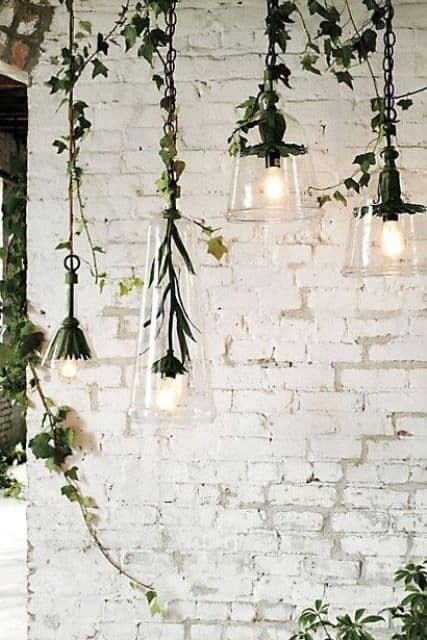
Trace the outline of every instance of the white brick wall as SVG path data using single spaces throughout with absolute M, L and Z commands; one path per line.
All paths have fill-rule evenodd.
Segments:
M 99 297 L 86 274 L 79 289 L 80 316 L 89 326 L 102 366 L 73 391 L 52 387 L 51 396 L 78 409 L 84 421 L 82 470 L 86 491 L 99 502 L 101 537 L 132 571 L 156 583 L 163 606 L 163 619 L 149 620 L 145 605 L 89 544 L 76 508 L 59 496 L 59 480 L 50 478 L 40 463 L 30 459 L 29 556 L 30 640 L 286 640 L 297 608 L 324 594 L 338 610 L 357 605 L 376 608 L 392 602 L 392 571 L 406 559 L 426 555 L 426 487 L 427 440 L 425 280 L 344 281 L 339 274 L 350 211 L 335 208 L 326 211 L 321 222 L 302 230 L 227 225 L 223 219 L 231 170 L 225 143 L 234 120 L 234 106 L 254 90 L 261 71 L 263 1 L 183 0 L 179 13 L 179 100 L 182 106 L 182 151 L 188 163 L 181 206 L 191 214 L 204 216 L 223 229 L 232 246 L 227 262 L 219 267 L 204 257 L 203 275 L 210 306 L 207 331 L 213 363 L 213 385 L 220 414 L 214 426 L 185 428 L 149 426 L 129 436 L 125 421 L 135 337 L 137 296 L 122 300 L 111 286 Z M 142 268 L 146 222 L 161 205 L 154 197 L 154 180 L 159 167 L 155 146 L 159 131 L 158 99 L 142 62 L 128 58 L 113 47 L 109 81 L 83 82 L 79 95 L 90 103 L 95 131 L 84 155 L 90 174 L 85 190 L 99 243 L 108 245 L 106 269 L 117 278 Z M 45 87 L 65 24 L 59 10 L 30 89 L 30 196 L 29 215 L 30 295 L 36 319 L 49 328 L 62 318 L 63 275 L 54 245 L 62 238 L 65 218 L 63 159 L 57 159 L 49 144 L 64 128 L 64 112 L 57 113 Z M 315 157 L 334 171 L 348 171 L 354 153 L 371 139 L 365 115 L 371 88 L 365 76 L 358 81 L 356 95 L 328 80 L 302 77 L 295 59 L 296 76 L 288 107 L 306 126 Z M 397 64 L 402 91 L 426 84 L 426 2 L 398 2 L 397 12 L 402 55 Z M 420 96 L 402 128 L 408 184 L 416 200 L 425 200 L 425 160 L 427 96 Z M 85 2 L 91 19 L 102 28 L 113 20 L 113 2 Z M 30 430 L 39 426 L 35 415 Z

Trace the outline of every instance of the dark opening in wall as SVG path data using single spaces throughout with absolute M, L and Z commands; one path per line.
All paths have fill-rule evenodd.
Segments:
M 27 155 L 28 111 L 27 89 L 25 85 L 4 75 L 0 75 L 0 193 L 2 217 L 1 232 L 1 282 L 0 291 L 1 341 L 7 343 L 19 328 L 18 324 L 25 315 L 27 294 L 26 289 L 26 177 Z M 13 366 L 13 375 L 7 377 L 7 389 L 0 387 L 0 449 L 8 448 L 25 439 L 25 424 L 19 409 L 14 409 L 4 394 L 11 391 L 15 393 L 26 392 L 25 369 Z M 8 363 L 0 363 L 2 367 Z

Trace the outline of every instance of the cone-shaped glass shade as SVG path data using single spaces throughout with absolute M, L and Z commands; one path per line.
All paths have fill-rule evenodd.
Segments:
M 310 219 L 319 215 L 318 204 L 315 197 L 308 195 L 308 188 L 316 183 L 311 156 L 309 152 L 303 155 L 279 157 L 272 167 L 265 157 L 237 154 L 235 161 L 228 211 L 228 218 L 230 222 L 259 222 L 280 223 L 297 220 Z M 287 129 L 286 138 L 294 142 L 305 146 L 304 130 L 296 120 L 286 115 Z
M 391 220 L 375 214 L 375 205 L 369 205 L 355 210 L 351 223 L 346 250 L 344 267 L 342 272 L 344 276 L 353 277 L 389 275 L 394 276 L 409 276 L 427 272 L 427 212 L 396 214 Z
M 165 247 L 164 242 L 168 220 L 160 214 L 150 226 L 148 233 L 146 265 L 139 325 L 139 332 L 129 415 L 136 421 L 164 421 L 183 424 L 211 422 L 215 416 L 215 408 L 212 395 L 209 366 L 205 345 L 204 312 L 200 286 L 200 280 L 194 224 L 182 218 L 175 221 L 182 242 L 193 264 L 195 275 L 191 273 L 177 245 L 173 242 L 173 267 L 177 277 L 176 295 L 185 316 L 183 326 L 187 325 L 188 329 L 183 335 L 175 317 L 171 316 L 171 302 L 170 279 L 164 268 Z M 182 357 L 182 339 L 186 342 L 189 357 Z M 184 370 L 177 372 L 175 367 L 177 360 L 184 364 Z
M 56 331 L 47 349 L 41 365 L 50 369 L 56 373 L 61 381 L 68 382 L 74 382 L 78 377 L 82 369 L 97 365 L 95 352 L 77 319 L 72 317 L 66 317 Z

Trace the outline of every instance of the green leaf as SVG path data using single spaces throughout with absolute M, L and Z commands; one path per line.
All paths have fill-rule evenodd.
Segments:
M 159 90 L 163 87 L 164 83 L 164 80 L 160 75 L 156 74 L 152 78 L 155 83 L 158 90 Z
M 331 198 L 329 195 L 325 194 L 325 195 L 318 196 L 317 201 L 320 208 L 324 206 L 327 202 L 331 202 Z
M 103 75 L 106 79 L 108 76 L 108 70 L 106 66 L 97 58 L 96 58 L 92 61 L 93 69 L 92 74 L 92 78 L 96 78 L 99 75 Z
M 347 201 L 343 194 L 340 191 L 336 190 L 333 195 L 333 198 L 338 202 L 344 205 L 345 206 L 347 206 Z
M 376 157 L 374 152 L 367 152 L 359 155 L 354 158 L 353 164 L 358 164 L 362 172 L 365 173 L 369 172 L 371 166 L 376 165 Z
M 69 502 L 77 502 L 79 499 L 79 495 L 77 489 L 72 485 L 66 485 L 61 488 L 61 494 L 68 498 Z
M 129 23 L 123 28 L 122 35 L 125 39 L 125 43 L 126 51 L 129 51 L 135 44 L 138 36 L 136 28 L 134 24 Z
M 146 598 L 148 602 L 149 606 L 157 597 L 157 593 L 153 590 L 148 590 L 146 594 Z
M 55 452 L 54 448 L 50 445 L 51 439 L 51 434 L 47 432 L 41 432 L 35 436 L 30 440 L 29 445 L 34 455 L 38 459 L 47 459 L 53 457 Z
M 208 249 L 208 254 L 213 255 L 219 262 L 228 252 L 228 248 L 225 244 L 223 240 L 223 236 L 216 236 L 211 238 L 207 241 Z
M 96 519 L 96 514 L 92 513 L 94 512 L 87 511 L 84 515 L 84 518 L 87 523 L 90 524 Z
M 0 367 L 4 367 L 8 365 L 9 361 L 13 360 L 16 354 L 13 348 L 10 346 L 6 344 L 2 343 L 0 343 Z
M 70 249 L 70 242 L 68 241 L 62 241 L 64 242 L 60 242 L 55 248 L 55 250 L 63 250 L 65 249 L 69 251 Z
M 64 151 L 68 149 L 68 144 L 62 140 L 60 139 L 58 139 L 53 142 L 53 146 L 57 148 L 57 153 L 60 154 L 64 152 Z
M 335 71 L 335 76 L 338 82 L 338 83 L 342 83 L 346 84 L 349 88 L 354 89 L 353 82 L 353 76 L 347 71 L 337 71 L 336 73 Z
M 45 467 L 50 471 L 53 472 L 58 470 L 59 468 L 54 458 L 52 457 L 50 458 L 48 458 L 45 463 Z
M 398 99 L 397 105 L 404 111 L 409 109 L 413 104 L 413 100 L 409 99 L 400 99 L 399 101 Z
M 181 177 L 185 169 L 186 165 L 186 163 L 184 161 L 180 160 L 176 160 L 174 163 L 177 180 Z
M 314 66 L 318 60 L 320 56 L 313 54 L 306 53 L 302 58 L 301 61 L 302 68 L 307 71 L 308 71 L 317 75 L 321 75 L 321 73 L 319 69 L 318 69 Z
M 79 27 L 84 31 L 89 34 L 92 34 L 92 23 L 89 21 L 85 21 L 81 20 L 80 22 L 79 20 Z
M 64 472 L 65 477 L 71 480 L 77 481 L 79 480 L 78 473 L 78 467 L 74 466 L 73 467 L 69 469 Z
M 155 52 L 153 45 L 149 42 L 145 42 L 139 47 L 138 52 L 138 57 L 144 58 L 151 66 L 153 62 L 154 50 Z

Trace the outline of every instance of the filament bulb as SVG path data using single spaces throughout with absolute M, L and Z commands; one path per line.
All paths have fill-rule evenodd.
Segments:
M 264 178 L 264 187 L 266 195 L 269 201 L 275 203 L 283 198 L 285 191 L 285 186 L 281 172 L 280 167 L 274 166 L 266 168 Z
M 74 381 L 77 377 L 79 370 L 79 366 L 77 360 L 73 358 L 67 358 L 62 360 L 59 368 L 59 376 L 66 381 L 70 382 Z
M 382 234 L 381 241 L 383 249 L 385 255 L 391 258 L 395 258 L 400 256 L 403 253 L 405 246 L 404 236 L 402 232 L 398 221 L 394 220 L 387 220 L 383 222 L 382 229 Z
M 183 386 L 182 377 L 180 375 L 175 378 L 169 377 L 161 378 L 158 388 L 156 401 L 158 409 L 163 412 L 170 413 L 174 411 L 179 404 L 183 394 Z

